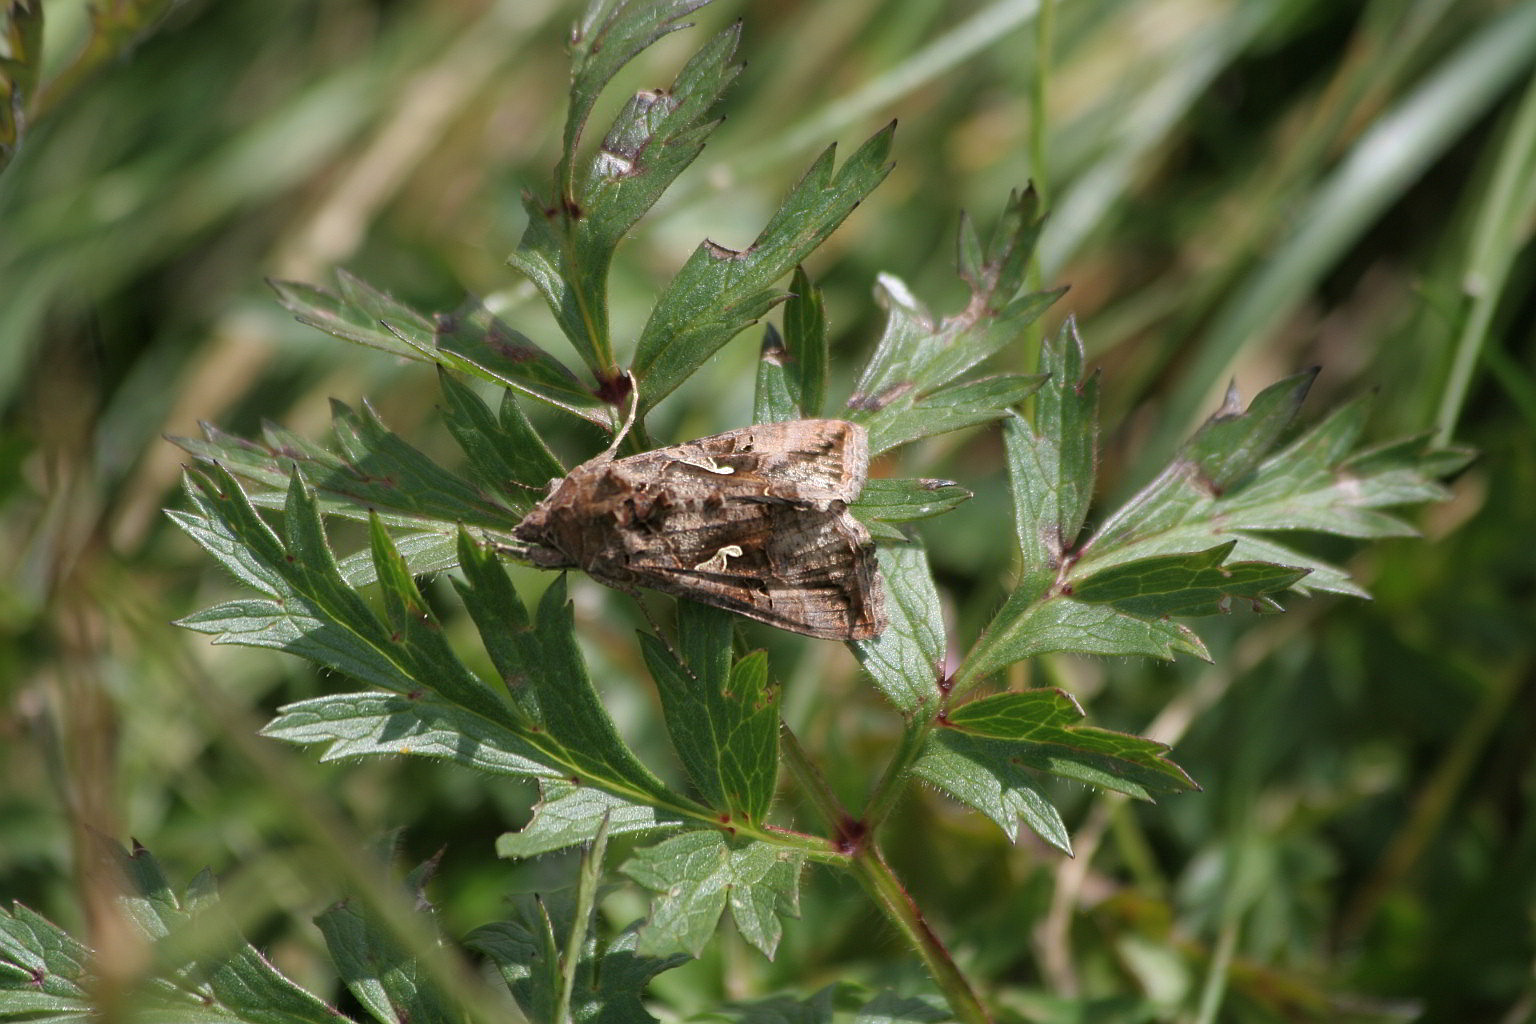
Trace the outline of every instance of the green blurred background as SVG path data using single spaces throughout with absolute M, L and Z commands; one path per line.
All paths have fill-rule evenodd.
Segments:
M 1072 285 L 1047 322 L 1074 314 L 1105 383 L 1102 499 L 1115 502 L 1148 479 L 1233 378 L 1246 393 L 1309 364 L 1323 367 L 1308 413 L 1375 389 L 1377 440 L 1430 430 L 1482 451 L 1449 502 L 1418 516 L 1426 537 L 1327 553 L 1347 563 L 1376 600 L 1293 599 L 1285 616 L 1202 623 L 1215 664 L 1055 661 L 1035 677 L 1072 689 L 1096 723 L 1164 737 L 1205 791 L 1139 807 L 1058 786 L 1079 854 L 1071 861 L 921 792 L 906 803 L 884 840 L 935 925 L 1002 1004 L 1040 1020 L 1277 1020 L 1536 1021 L 1536 687 L 1536 455 L 1531 232 L 1536 218 L 1536 4 L 1511 0 L 1067 0 L 1046 9 L 1022 0 L 718 0 L 624 72 L 593 123 L 603 123 L 632 89 L 663 86 L 708 34 L 742 17 L 744 70 L 704 155 L 621 250 L 612 285 L 617 339 L 634 337 L 658 288 L 702 237 L 745 246 L 816 151 L 835 140 L 845 153 L 895 116 L 896 170 L 810 263 L 832 318 L 835 399 L 879 331 L 874 277 L 892 272 L 940 310 L 962 302 L 952 243 L 962 209 L 987 227 L 1012 188 L 1036 180 L 1052 214 L 1041 248 L 1041 283 Z M 21 151 L 0 183 L 0 899 L 19 899 L 110 949 L 90 909 L 101 894 L 87 853 L 93 833 L 149 845 L 179 884 L 211 865 L 253 939 L 309 985 L 334 993 L 309 918 L 348 885 L 346 854 L 375 844 L 408 865 L 448 846 L 435 894 L 451 935 L 498 916 L 507 890 L 559 884 L 569 863 L 501 864 L 490 843 L 526 817 L 530 793 L 453 768 L 403 762 L 333 765 L 252 735 L 278 704 L 349 684 L 274 653 L 212 647 L 169 624 L 233 588 L 158 512 L 175 503 L 179 451 L 162 439 L 208 421 L 248 434 L 266 417 L 323 440 L 330 398 L 371 399 L 391 426 L 448 459 L 431 373 L 302 328 L 277 305 L 263 277 L 325 282 L 340 265 L 426 311 L 450 310 L 470 292 L 559 352 L 550 318 L 503 262 L 522 232 L 521 188 L 547 189 L 564 111 L 565 34 L 578 6 L 564 0 L 235 0 L 101 4 L 48 0 L 43 92 Z M 844 881 L 813 871 L 777 962 L 767 964 L 726 934 L 704 961 L 663 977 L 656 991 L 679 1014 L 788 985 L 804 993 L 837 978 L 910 982 L 875 914 Z M 903 453 L 882 471 L 952 477 L 978 492 L 969 506 L 922 527 L 959 639 L 967 643 L 999 600 L 1007 508 L 996 431 L 973 431 Z M 841 653 L 770 637 L 791 717 L 838 786 L 855 801 L 898 726 Z M 736 341 L 655 413 L 652 435 L 670 441 L 745 424 L 750 408 L 756 331 Z M 597 625 L 589 657 L 620 724 L 642 750 L 666 758 L 626 625 Z M 542 415 L 569 459 L 589 454 L 597 438 Z

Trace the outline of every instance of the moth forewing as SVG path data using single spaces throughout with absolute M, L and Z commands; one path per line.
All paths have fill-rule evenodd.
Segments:
M 605 454 L 575 468 L 516 528 L 516 536 L 534 546 L 534 564 L 578 567 L 599 581 L 626 591 L 644 587 L 719 607 L 805 635 L 841 640 L 868 639 L 884 629 L 883 594 L 869 534 L 845 507 L 861 492 L 868 469 L 867 435 L 861 426 L 840 420 L 802 420 L 748 427 L 619 460 Z

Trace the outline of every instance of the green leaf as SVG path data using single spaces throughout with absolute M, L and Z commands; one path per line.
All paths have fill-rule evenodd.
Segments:
M 1055 688 L 995 694 L 951 709 L 946 720 L 952 731 L 978 739 L 1001 740 L 1019 745 L 1013 755 L 1042 771 L 1145 799 L 1153 792 L 1177 792 L 1196 788 L 1184 771 L 1162 756 L 1169 749 L 1167 745 L 1144 738 L 1077 724 L 1085 714 L 1072 696 Z
M 1166 745 L 1131 735 L 1080 725 L 1082 710 L 1069 694 L 1051 688 L 993 695 L 952 709 L 944 720 L 948 727 L 934 731 L 913 770 L 921 777 L 986 814 L 1011 836 L 1020 818 L 1051 845 L 1070 853 L 1069 841 L 1057 812 L 1046 800 L 1028 773 L 1042 772 L 1145 800 L 1159 792 L 1176 792 L 1197 788 L 1182 769 L 1165 758 Z
M 88 947 L 74 939 L 65 931 L 20 903 L 12 903 L 10 911 L 0 909 L 0 1013 L 19 1014 L 52 1010 L 60 1012 L 87 1006 L 90 987 L 88 972 L 91 954 Z M 28 998 L 39 1001 L 36 1006 L 23 1005 Z
M 1124 562 L 1072 584 L 1073 597 L 1083 602 L 1108 604 L 1123 612 L 1145 617 L 1165 615 L 1197 616 L 1226 613 L 1234 597 L 1254 602 L 1256 610 L 1279 610 L 1279 606 L 1267 595 L 1288 589 L 1307 574 L 1307 570 L 1259 562 L 1227 562 L 1237 542 L 1233 540 L 1202 552 L 1148 558 L 1132 562 Z
M 697 805 L 672 792 L 635 757 L 621 739 L 590 680 L 576 643 L 572 610 L 566 595 L 565 576 L 560 576 L 546 590 L 531 621 L 497 558 L 461 534 L 460 558 L 464 582 L 454 582 L 513 701 L 538 725 L 528 738 L 579 781 L 598 786 L 623 799 L 655 804 L 664 809 L 703 813 Z
M 510 393 L 503 393 L 499 416 L 495 415 L 473 390 L 446 372 L 439 372 L 439 379 L 445 402 L 443 421 L 467 456 L 467 470 L 474 484 L 498 503 L 512 510 L 518 519 L 542 497 L 550 480 L 564 476 L 566 470 L 534 430 Z
M 344 1017 L 290 980 L 241 937 L 232 920 L 221 909 L 211 874 L 203 871 L 179 899 L 151 854 L 137 845 L 131 852 L 103 839 L 98 845 L 104 856 L 115 861 L 129 889 L 118 899 L 122 910 L 154 945 L 153 962 L 162 965 L 162 975 L 139 987 L 135 994 L 141 1019 L 173 1022 L 260 1021 L 264 1024 L 337 1024 Z M 84 987 L 93 991 L 100 983 L 93 981 Z
M 327 744 L 320 758 L 325 761 L 373 755 L 410 755 L 449 760 L 487 773 L 547 779 L 561 776 L 547 753 L 505 727 L 488 722 L 477 714 L 425 693 L 408 696 L 388 693 L 360 692 L 321 696 L 279 707 L 277 716 L 260 731 L 262 735 L 302 745 Z
M 754 397 L 753 422 L 758 423 L 784 422 L 800 418 L 801 414 L 793 394 L 788 365 L 789 356 L 782 338 L 774 326 L 770 323 L 764 325 Z
M 1043 600 L 1033 600 L 1027 591 L 1016 591 L 994 617 L 955 675 L 956 688 L 962 690 L 1014 662 L 1047 653 L 1078 653 L 1103 656 L 1147 656 L 1170 661 L 1180 651 L 1209 661 L 1208 651 L 1190 629 L 1175 622 L 1137 617 L 1101 604 L 1090 604 L 1059 596 Z
M 599 379 L 601 392 L 617 379 L 607 308 L 607 277 L 614 249 L 672 181 L 695 159 L 717 122 L 714 108 L 741 66 L 732 62 L 740 26 L 731 26 L 711 40 L 686 64 L 669 90 L 641 91 L 628 100 L 583 175 L 575 175 L 576 147 L 598 93 L 618 69 L 666 33 L 684 27 L 677 19 L 703 4 L 701 0 L 647 4 L 622 2 L 607 8 L 593 4 L 572 38 L 574 69 L 562 159 L 557 169 L 554 200 L 545 202 L 529 194 L 524 202 L 530 222 L 510 263 L 526 274 L 541 291 L 562 329 Z
M 997 309 L 976 298 L 961 312 L 938 321 L 899 278 L 883 273 L 877 279 L 876 300 L 888 312 L 885 330 L 848 403 L 851 410 L 872 411 L 883 409 L 904 396 L 921 395 L 945 386 L 1023 335 L 1024 331 L 1063 291 L 1028 293 Z
M 296 475 L 289 490 L 292 517 L 313 516 L 308 531 L 296 530 L 286 544 L 261 520 L 233 477 L 217 464 L 205 470 L 187 470 L 187 492 L 197 514 L 172 512 L 172 519 L 244 583 L 267 596 L 226 602 L 182 619 L 179 624 L 215 636 L 215 643 L 234 643 L 285 650 L 368 683 L 401 693 L 410 693 L 418 684 L 398 658 L 391 632 L 360 596 L 343 582 L 319 526 L 311 493 Z
M 1033 256 L 1044 221 L 1039 197 L 1032 185 L 1021 191 L 1013 190 L 983 252 L 977 254 L 974 229 L 966 219 L 962 220 L 958 259 L 960 276 L 970 285 L 973 296 L 985 297 L 989 304 L 997 308 L 1011 300 L 1025 283 L 1029 262 Z
M 852 417 L 870 430 L 872 455 L 922 437 L 997 419 L 1039 387 L 1043 377 L 1007 376 L 977 381 L 960 381 L 965 373 L 1027 333 L 1027 328 L 1062 292 L 1019 293 L 1041 224 L 1036 195 L 1013 193 L 989 244 L 983 247 L 969 218 L 962 219 L 958 247 L 959 271 L 971 288 L 970 302 L 957 313 L 938 320 L 901 280 L 887 273 L 879 276 L 875 297 L 887 312 L 885 329 L 848 402 Z
M 825 399 L 826 371 L 828 360 L 828 329 L 822 290 L 810 281 L 802 266 L 797 266 L 790 287 L 790 294 L 783 308 L 784 340 L 787 357 L 786 367 L 791 391 L 801 416 L 813 419 L 821 415 Z
M 950 1019 L 950 1014 L 934 994 L 926 997 L 900 995 L 888 990 L 878 994 L 858 1011 L 854 1018 L 854 1024 L 931 1024 Z
M 352 900 L 328 908 L 314 918 L 345 986 L 376 1020 L 390 1024 L 456 1024 L 463 1019 L 463 1013 L 448 993 L 443 992 L 430 974 L 381 923 L 364 914 Z
M 434 531 L 422 533 L 405 533 L 396 535 L 393 539 L 396 548 L 413 576 L 427 576 L 455 568 L 458 563 L 458 547 L 456 534 Z M 363 549 L 338 560 L 338 567 L 345 582 L 351 587 L 361 588 L 377 582 L 376 568 L 370 549 Z M 259 495 L 252 498 L 253 504 L 265 504 Z
M 849 506 L 849 511 L 869 528 L 877 538 L 906 541 L 905 534 L 887 524 L 912 521 L 936 516 L 946 513 L 972 497 L 972 492 L 949 480 L 878 478 L 868 480 L 858 499 Z
M 475 299 L 470 298 L 455 313 L 438 315 L 434 323 L 437 363 L 519 392 L 606 428 L 612 424 L 608 404 L 587 387 L 565 365 L 520 332 L 505 324 Z
M 1034 774 L 1020 764 L 1008 758 L 999 758 L 995 747 L 963 735 L 950 736 L 947 731 L 933 733 L 912 769 L 912 774 L 960 802 L 982 812 L 1012 839 L 1021 821 L 1050 845 L 1070 855 L 1072 851 L 1069 834 L 1059 812 L 1042 791 Z
M 201 514 L 176 517 L 195 539 L 266 597 L 229 602 L 183 620 L 184 626 L 216 634 L 218 642 L 277 647 L 395 693 L 404 700 L 363 693 L 289 708 L 270 726 L 272 733 L 301 742 L 328 742 L 330 755 L 401 751 L 414 745 L 485 769 L 527 775 L 568 775 L 627 799 L 696 810 L 668 789 L 637 761 L 620 739 L 591 685 L 576 647 L 563 582 L 552 584 L 531 621 L 495 556 L 460 534 L 459 557 L 466 579 L 455 583 L 507 688 L 494 690 L 472 674 L 455 655 L 378 520 L 372 528 L 373 559 L 382 594 L 382 617 L 342 580 L 326 541 L 312 494 L 297 475 L 291 485 L 282 541 L 262 522 L 231 476 L 215 465 L 206 475 L 189 470 L 189 494 Z
M 219 463 L 237 475 L 270 489 L 257 497 L 268 508 L 277 503 L 276 489 L 284 488 L 296 467 L 301 467 L 327 513 L 363 520 L 374 512 L 391 525 L 450 534 L 458 522 L 506 532 L 521 516 L 521 510 L 501 494 L 474 484 L 446 470 L 386 427 L 366 404 L 360 414 L 340 402 L 332 402 L 333 424 L 339 450 L 334 453 L 296 434 L 269 424 L 264 428 L 261 442 L 243 440 L 205 425 L 205 439 L 175 438 L 176 444 L 203 460 Z
M 944 677 L 947 642 L 939 599 L 922 545 L 913 542 L 878 546 L 877 556 L 885 591 L 885 606 L 889 624 L 885 630 L 873 639 L 853 643 L 853 649 L 860 662 L 892 704 L 911 717 L 936 707 L 942 695 L 939 685 Z
M 572 32 L 569 43 L 571 66 L 570 98 L 562 148 L 567 174 L 560 175 L 562 186 L 568 184 L 568 169 L 592 109 L 604 87 L 625 64 L 666 34 L 689 26 L 679 20 L 706 4 L 710 0 L 599 0 L 589 4 Z
M 697 957 L 712 936 L 722 911 L 729 907 L 739 933 L 771 959 L 782 934 L 782 916 L 798 916 L 798 885 L 804 854 L 772 844 L 730 837 L 716 830 L 694 830 L 638 851 L 620 870 L 654 893 L 651 916 L 640 932 L 638 949 L 643 955 L 662 956 L 681 950 Z
M 734 618 L 730 613 L 687 601 L 679 603 L 678 632 L 681 660 L 660 638 L 645 633 L 640 636 L 644 658 L 656 682 L 669 733 L 686 771 L 708 804 L 724 812 L 729 821 L 763 822 L 776 788 L 779 720 L 779 693 L 768 684 L 767 657 L 761 650 L 731 663 Z
M 1042 366 L 1051 379 L 1036 395 L 1033 430 L 1020 418 L 1008 418 L 1003 427 L 1023 570 L 1019 587 L 1041 596 L 1048 590 L 1083 525 L 1093 493 L 1097 456 L 1098 376 L 1084 377 L 1082 344 L 1070 317 L 1054 340 L 1043 345 Z
M 874 455 L 922 438 L 981 424 L 1005 417 L 1012 408 L 1036 392 L 1046 378 L 1042 375 L 1000 375 L 955 384 L 915 398 L 910 395 L 900 396 L 890 404 L 864 414 L 855 413 L 850 418 L 864 423 L 869 431 L 870 453 Z
M 1363 399 L 1345 405 L 1279 451 L 1269 455 L 1258 447 L 1279 433 L 1278 421 L 1289 416 L 1307 374 L 1266 389 L 1249 414 L 1221 413 L 1158 478 L 1109 518 L 1085 546 L 1070 575 L 1073 585 L 1115 565 L 1154 557 L 1194 554 L 1235 539 L 1229 562 L 1264 562 L 1310 573 L 1293 587 L 1299 591 L 1314 589 L 1365 596 L 1343 571 L 1261 533 L 1281 531 L 1306 531 L 1358 538 L 1412 535 L 1412 526 L 1380 509 L 1447 498 L 1448 492 L 1434 478 L 1461 467 L 1468 455 L 1463 449 L 1427 450 L 1421 437 L 1351 454 L 1363 430 L 1369 406 Z M 1212 489 L 1216 480 L 1227 480 L 1227 489 Z M 1227 441 L 1235 447 L 1231 452 L 1220 448 Z
M 734 23 L 713 37 L 688 61 L 668 90 L 651 90 L 634 93 L 615 120 L 581 181 L 572 190 L 580 213 L 573 225 L 577 246 L 610 252 L 687 166 L 693 162 L 719 121 L 716 112 L 720 99 L 743 66 L 733 61 L 740 34 L 740 23 Z
M 299 321 L 334 337 L 380 350 L 405 359 L 421 362 L 434 362 L 434 326 L 427 317 L 344 270 L 336 272 L 339 293 L 304 283 L 271 279 L 267 282 L 277 293 L 280 301 Z
M 466 936 L 465 945 L 486 955 L 496 966 L 525 1017 L 531 1021 L 555 1021 L 563 992 L 563 951 L 558 930 L 573 915 L 571 894 L 567 890 L 547 896 L 519 894 L 512 900 L 512 918 L 477 928 Z
M 539 897 L 521 896 L 514 900 L 512 919 L 477 928 L 466 937 L 466 944 L 484 954 L 497 967 L 526 1018 L 532 1021 L 554 1021 L 553 1011 L 559 1001 L 563 971 L 561 935 L 570 933 L 575 902 L 562 892 Z M 637 932 L 631 928 L 606 945 L 589 936 L 576 966 L 570 998 L 570 1019 L 578 1024 L 655 1024 L 656 1020 L 645 1008 L 643 997 L 652 978 L 689 960 L 683 953 L 656 957 L 637 952 Z
M 565 778 L 540 779 L 541 799 L 535 807 L 532 819 L 518 832 L 505 833 L 497 838 L 496 855 L 505 858 L 529 858 L 589 842 L 606 819 L 610 835 L 641 834 L 672 829 L 686 823 L 684 817 L 663 812 L 651 804 L 630 801 L 593 787 L 576 784 Z
M 1230 387 L 1222 408 L 1206 422 L 1186 446 L 1182 455 L 1196 466 L 1203 483 L 1215 493 L 1221 494 L 1243 483 L 1274 446 L 1295 417 L 1319 371 L 1314 368 L 1273 384 L 1261 391 L 1244 411 L 1235 386 Z
M 633 369 L 638 381 L 643 410 L 652 408 L 732 337 L 758 319 L 785 296 L 771 286 L 811 253 L 888 173 L 892 125 L 870 139 L 834 173 L 832 148 L 827 149 L 790 193 L 750 247 L 738 252 L 707 241 L 698 247 L 658 300 L 638 342 Z

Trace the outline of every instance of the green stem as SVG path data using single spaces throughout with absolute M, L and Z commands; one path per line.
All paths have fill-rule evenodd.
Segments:
M 931 719 L 909 724 L 905 731 L 900 745 L 877 783 L 865 809 L 863 820 L 871 833 L 888 817 L 897 801 L 904 791 L 909 771 L 922 749 L 933 724 Z
M 844 833 L 851 817 L 814 763 L 809 757 L 793 732 L 786 723 L 781 722 L 780 729 L 781 746 L 786 764 L 804 793 L 829 825 L 840 835 Z
M 868 894 L 920 955 L 939 989 L 943 993 L 956 1020 L 966 1024 L 991 1024 L 991 1016 L 970 984 L 938 938 L 928 926 L 916 905 L 879 853 L 873 843 L 862 846 L 851 860 L 855 875 Z
M 990 1024 L 991 1016 L 942 943 L 925 922 L 917 906 L 881 856 L 871 837 L 875 819 L 871 814 L 859 823 L 852 819 L 789 728 L 781 724 L 781 743 L 784 759 L 806 795 L 838 833 L 840 843 L 853 845 L 851 854 L 846 861 L 863 888 L 888 919 L 916 951 L 947 1000 L 956 1019 L 964 1024 Z M 909 728 L 902 746 L 880 783 L 887 794 L 900 793 L 893 780 L 901 779 L 932 724 L 925 722 L 919 727 Z M 887 808 L 895 795 L 871 801 L 871 811 Z M 849 827 L 859 825 L 857 836 Z

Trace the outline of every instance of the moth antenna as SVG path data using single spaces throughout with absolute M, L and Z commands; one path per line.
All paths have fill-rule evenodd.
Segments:
M 613 457 L 636 421 L 639 403 L 638 387 L 627 369 L 623 374 L 630 384 L 630 404 L 621 427 L 615 435 L 610 445 L 598 458 L 609 459 Z

